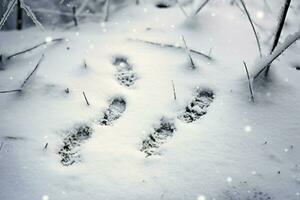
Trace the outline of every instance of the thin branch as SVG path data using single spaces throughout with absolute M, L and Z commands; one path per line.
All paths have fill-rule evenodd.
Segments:
M 255 28 L 258 28 L 264 31 L 266 29 L 257 23 L 252 19 L 251 18 L 252 23 L 257 27 Z M 244 11 L 242 7 L 241 9 L 241 7 L 235 0 L 233 4 L 234 5 L 244 14 Z
M 285 41 L 281 46 L 276 48 L 271 55 L 268 56 L 265 60 L 265 61 L 262 66 L 258 72 L 254 77 L 254 79 L 258 78 L 259 75 L 268 68 L 270 68 L 272 62 L 278 57 L 287 49 L 294 43 L 298 40 L 300 39 L 300 30 L 292 35 L 288 36 Z
M 20 1 L 20 5 L 23 10 L 24 10 L 27 15 L 32 21 L 34 24 L 43 30 L 44 30 L 44 27 L 43 26 L 36 17 L 34 13 L 33 12 L 30 7 L 25 4 L 24 0 L 18 0 Z
M 281 33 L 284 25 L 287 14 L 291 1 L 292 0 L 286 0 L 285 3 L 285 5 L 281 12 L 281 16 L 279 20 L 279 22 L 277 26 L 276 33 L 274 38 L 273 45 L 271 49 L 270 54 L 272 53 L 278 44 Z
M 87 69 L 88 66 L 85 59 L 84 60 L 83 64 L 85 69 Z
M 183 35 L 181 35 L 181 38 L 184 44 L 185 50 L 186 53 L 192 67 L 192 69 L 195 69 L 196 67 L 192 58 L 190 52 L 189 48 L 188 48 L 185 40 Z
M 253 32 L 255 36 L 259 52 L 260 57 L 262 57 L 261 47 L 257 33 L 252 21 L 252 20 L 249 13 L 243 0 L 240 0 L 241 3 L 245 11 L 247 16 L 252 28 Z
M 10 93 L 19 92 L 23 91 L 20 89 L 16 89 L 12 90 L 0 91 L 1 94 L 6 93 Z
M 254 101 L 254 96 L 252 86 L 250 77 L 247 66 L 244 60 L 243 62 L 247 76 L 248 80 L 250 95 L 251 93 L 251 99 L 253 103 Z
M 209 1 L 210 0 L 205 0 L 195 12 L 195 15 L 197 15 L 205 6 Z
M 156 42 L 149 41 L 145 40 L 137 39 L 130 39 L 130 40 L 144 43 L 149 44 L 155 46 L 163 47 L 168 48 L 173 48 L 178 49 L 185 50 L 185 48 L 180 46 L 177 46 L 172 44 L 168 44 Z M 210 56 L 196 50 L 192 49 L 190 49 L 190 52 L 193 53 L 197 54 L 204 57 L 205 58 L 209 60 L 213 60 L 214 59 Z
M 172 80 L 173 94 L 174 100 L 178 99 L 177 98 L 176 95 L 175 84 L 174 86 L 174 81 Z
M 186 18 L 188 18 L 189 17 L 181 5 L 177 2 L 177 4 L 180 9 Z
M 17 3 L 17 0 L 13 0 L 9 2 L 8 8 L 2 17 L 0 21 L 0 31 L 1 29 L 7 20 L 7 19 L 13 10 Z
M 3 146 L 3 142 L 1 142 L 0 148 L 0 152 L 2 150 Z
M 105 9 L 104 22 L 107 22 L 109 17 L 109 10 L 110 4 L 110 0 L 106 0 L 105 5 Z
M 36 9 L 31 9 L 35 12 L 46 14 L 57 15 L 65 16 L 70 17 L 74 16 L 73 15 L 73 13 L 69 12 L 62 12 L 55 10 L 46 9 L 42 8 L 38 8 Z M 86 17 L 95 18 L 99 18 L 104 15 L 97 14 L 87 13 L 79 13 L 79 11 L 77 11 L 76 16 L 79 17 Z
M 272 53 L 275 49 L 278 44 L 280 38 L 281 32 L 282 32 L 286 17 L 287 16 L 288 10 L 290 6 L 291 0 L 286 0 L 285 3 L 285 4 L 281 12 L 280 19 L 279 17 L 279 22 L 277 26 L 276 32 L 273 43 L 270 53 L 271 55 Z M 265 76 L 267 76 L 270 68 L 270 66 L 269 65 L 266 69 L 265 74 Z
M 88 100 L 84 91 L 83 90 L 83 95 L 87 104 L 88 107 L 90 104 Z
M 36 66 L 33 70 L 27 77 L 22 84 L 20 88 L 21 88 L 22 91 L 23 89 L 27 83 L 30 79 L 31 77 L 38 68 L 40 65 L 40 64 L 44 57 L 44 53 L 39 60 Z
M 73 6 L 72 8 L 72 12 L 73 16 L 72 16 L 75 28 L 76 27 L 78 26 L 78 22 L 76 14 L 77 13 L 76 10 L 76 6 Z
M 78 10 L 77 14 L 81 14 L 85 8 L 88 4 L 90 0 L 84 0 L 82 4 L 80 6 Z
M 60 42 L 64 40 L 64 38 L 55 38 L 57 39 L 53 39 L 49 42 L 45 41 L 32 47 L 27 49 L 20 52 L 15 53 L 7 57 L 8 60 L 14 57 L 25 53 L 33 50 L 41 46 L 51 43 Z

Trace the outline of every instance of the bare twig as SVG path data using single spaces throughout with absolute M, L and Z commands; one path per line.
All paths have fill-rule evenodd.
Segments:
M 188 48 L 185 40 L 183 35 L 181 35 L 181 38 L 184 44 L 184 46 L 186 53 L 191 65 L 192 69 L 195 69 L 196 67 L 192 58 L 190 52 L 189 48 Z
M 253 103 L 254 101 L 254 96 L 252 86 L 250 77 L 247 66 L 244 60 L 243 62 L 247 76 L 248 80 L 250 95 L 251 93 L 251 99 Z
M 173 96 L 175 101 L 177 99 L 176 95 L 175 84 L 174 86 L 174 81 L 172 80 Z
M 110 0 L 106 0 L 105 5 L 105 11 L 104 15 L 105 13 L 104 18 L 104 22 L 107 22 L 109 17 L 109 10 L 110 4 Z
M 240 0 L 241 3 L 244 9 L 250 23 L 255 36 L 259 52 L 260 57 L 262 57 L 261 47 L 257 33 L 252 21 L 252 20 L 249 13 L 243 0 Z
M 180 3 L 177 2 L 177 4 L 180 9 L 186 18 L 188 18 L 189 17 L 183 8 L 180 4 Z
M 0 20 L 0 31 L 1 29 L 7 20 L 7 19 L 12 12 L 17 3 L 17 0 L 13 0 L 9 2 L 8 7 L 6 11 Z
M 195 12 L 195 15 L 197 15 L 205 6 L 209 1 L 210 0 L 205 0 Z
M 73 16 L 72 16 L 75 28 L 76 27 L 78 26 L 78 22 L 76 14 L 76 6 L 73 6 L 72 8 L 72 12 Z
M 0 148 L 0 152 L 2 150 L 3 146 L 3 142 L 1 142 Z
M 87 64 L 85 59 L 84 61 L 83 65 L 84 63 L 84 68 L 87 69 Z
M 291 36 L 288 36 L 284 43 L 279 47 L 278 47 L 274 50 L 272 54 L 267 57 L 265 62 L 264 63 L 264 64 L 258 72 L 254 77 L 254 79 L 258 78 L 260 74 L 266 70 L 268 68 L 270 68 L 272 62 L 278 57 L 287 49 L 294 43 L 298 40 L 300 39 L 300 31 L 299 31 L 295 33 Z
M 46 143 L 44 147 L 44 150 L 47 149 L 48 145 L 48 143 Z
M 45 41 L 32 47 L 27 49 L 20 52 L 15 53 L 7 57 L 7 59 L 10 59 L 16 56 L 23 54 L 27 52 L 32 51 L 32 50 L 44 45 L 51 43 L 60 42 L 64 40 L 64 38 L 55 38 L 57 39 L 53 39 L 49 42 Z
M 87 104 L 88 107 L 90 104 L 88 100 L 84 91 L 83 90 L 83 95 Z
M 23 91 L 20 89 L 16 89 L 12 90 L 0 91 L 0 93 L 8 93 L 19 92 Z
M 180 46 L 177 46 L 172 44 L 168 44 L 156 42 L 149 41 L 145 40 L 137 39 L 132 39 L 130 40 L 140 42 L 156 46 L 168 48 L 172 48 L 185 50 L 185 48 Z M 213 60 L 213 58 L 212 57 L 201 52 L 193 49 L 190 49 L 190 52 L 196 54 L 197 54 L 204 57 L 205 58 L 209 60 Z
M 275 49 L 278 44 L 281 33 L 283 28 L 288 11 L 288 10 L 290 6 L 291 0 L 285 0 L 285 4 L 281 12 L 278 25 L 277 26 L 277 27 L 273 43 L 270 53 L 271 55 L 272 53 Z M 270 66 L 267 66 L 265 73 L 265 76 L 267 76 L 270 68 Z
M 17 0 L 17 17 L 16 28 L 17 30 L 21 30 L 23 27 L 23 11 L 21 7 L 21 1 L 19 0 Z
M 44 53 L 39 60 L 37 64 L 33 70 L 27 77 L 22 84 L 20 88 L 21 88 L 22 91 L 23 89 L 28 81 L 29 81 L 31 77 L 38 68 L 40 65 L 40 64 L 44 57 Z

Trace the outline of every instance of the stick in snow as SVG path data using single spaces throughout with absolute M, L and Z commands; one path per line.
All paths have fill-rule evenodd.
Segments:
M 275 49 L 278 44 L 281 33 L 284 25 L 288 10 L 290 6 L 291 0 L 286 0 L 285 3 L 284 7 L 281 12 L 280 19 L 279 17 L 279 22 L 276 30 L 276 34 L 275 35 L 273 44 L 271 49 L 270 54 L 272 54 L 272 53 Z M 265 73 L 265 77 L 267 76 L 270 68 L 270 66 L 269 65 L 266 69 Z
M 105 11 L 104 15 L 105 13 L 104 18 L 104 22 L 107 22 L 109 17 L 109 12 L 110 0 L 106 0 L 105 5 Z
M 188 18 L 189 17 L 183 8 L 178 2 L 177 0 L 177 4 L 180 9 L 186 18 Z
M 27 83 L 30 79 L 31 77 L 38 68 L 40 65 L 40 64 L 44 57 L 44 53 L 39 60 L 36 66 L 33 70 L 27 77 L 22 84 L 20 88 L 21 88 L 22 91 L 23 89 Z
M 300 30 L 292 35 L 290 35 L 286 38 L 284 43 L 280 46 L 275 49 L 272 54 L 267 57 L 264 62 L 262 66 L 255 76 L 254 75 L 254 79 L 258 78 L 259 75 L 268 68 L 270 68 L 271 63 L 278 57 L 287 49 L 294 43 L 298 40 L 300 39 Z
M 17 30 L 21 30 L 23 26 L 23 15 L 22 11 L 21 4 L 20 0 L 17 0 L 17 15 L 16 28 Z
M 188 48 L 185 40 L 183 35 L 181 35 L 181 38 L 184 44 L 185 50 L 188 58 L 192 67 L 192 69 L 195 69 L 196 67 L 192 58 L 190 52 L 189 48 Z
M 172 79 L 173 94 L 174 98 L 174 100 L 178 99 L 176 97 L 176 92 L 174 82 Z
M 259 52 L 260 57 L 262 57 L 261 48 L 261 47 L 258 37 L 257 33 L 251 18 L 249 13 L 243 0 L 240 0 L 241 3 L 245 11 L 247 16 L 250 23 L 255 36 Z
M 2 93 L 8 93 L 19 92 L 23 91 L 20 89 L 16 89 L 12 90 L 0 91 L 0 93 L 4 94 Z
M 46 143 L 44 147 L 44 150 L 47 149 L 48 145 L 48 143 Z
M 7 19 L 13 10 L 16 4 L 17 4 L 17 0 L 13 0 L 9 2 L 7 10 L 5 12 L 2 17 L 0 21 L 0 31 L 1 29 L 7 20 Z
M 87 104 L 88 107 L 90 104 L 88 100 L 84 91 L 83 90 L 83 95 Z
M 168 44 L 156 42 L 149 41 L 145 40 L 137 39 L 130 39 L 130 40 L 144 43 L 156 46 L 168 48 L 172 48 L 185 50 L 185 48 L 180 46 L 176 46 L 172 44 Z M 201 52 L 193 49 L 189 49 L 191 53 L 194 53 L 202 56 L 209 60 L 213 60 L 213 58 L 212 57 Z
M 40 23 L 31 9 L 31 8 L 24 3 L 24 0 L 18 0 L 20 1 L 20 5 L 22 9 L 26 12 L 27 16 L 31 19 L 34 24 L 39 27 L 43 30 L 44 30 L 44 28 L 42 24 Z
M 254 101 L 254 96 L 252 86 L 250 77 L 247 66 L 244 60 L 243 62 L 247 76 L 248 80 L 250 95 L 251 93 L 251 99 L 253 103 Z
M 78 26 L 78 22 L 76 14 L 76 6 L 74 6 L 73 5 L 72 10 L 73 17 L 72 17 L 74 22 L 74 26 L 77 27 Z
M 30 51 L 34 50 L 34 49 L 47 44 L 50 43 L 60 42 L 64 40 L 64 38 L 55 38 L 57 39 L 52 39 L 50 42 L 46 41 L 36 45 L 32 47 L 27 49 L 20 52 L 15 53 L 7 57 L 8 60 L 12 58 L 21 54 L 23 54 Z
M 0 149 L 1 152 L 3 146 L 3 142 L 1 142 Z
M 85 59 L 84 61 L 83 65 L 84 63 L 84 68 L 87 69 L 87 64 Z
M 205 6 L 209 1 L 210 0 L 205 0 L 195 12 L 195 15 L 197 15 Z
M 2 92 L 2 94 L 7 93 L 20 92 L 22 91 L 27 83 L 30 79 L 31 77 L 38 68 L 40 64 L 44 57 L 44 53 L 39 60 L 36 66 L 33 70 L 26 78 L 22 84 L 20 88 L 21 89 L 8 90 L 4 91 L 0 91 L 0 95 Z

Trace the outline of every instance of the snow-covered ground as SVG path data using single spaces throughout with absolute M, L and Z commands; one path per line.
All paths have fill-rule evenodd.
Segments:
M 61 28 L 41 30 L 37 28 L 31 28 L 20 31 L 0 31 L 0 52 L 7 56 L 16 52 L 33 46 L 43 41 L 64 37 L 64 42 L 50 43 L 23 55 L 17 56 L 5 62 L 0 71 L 0 91 L 18 89 L 44 53 L 39 67 L 20 92 L 0 94 L 0 200 L 62 200 L 67 199 L 152 200 L 156 199 L 173 200 L 300 200 L 300 130 L 299 126 L 300 106 L 300 70 L 299 43 L 293 45 L 278 59 L 272 64 L 270 77 L 271 81 L 263 86 L 254 88 L 255 102 L 251 102 L 243 60 L 247 63 L 251 76 L 257 70 L 256 66 L 259 56 L 253 32 L 245 14 L 236 6 L 230 5 L 229 1 L 215 1 L 208 3 L 198 15 L 187 19 L 179 7 L 158 8 L 151 2 L 131 5 L 111 14 L 107 23 L 79 23 L 79 27 L 68 29 Z M 269 8 L 260 0 L 247 1 L 248 9 L 257 25 L 264 55 L 268 55 L 282 0 L 269 1 Z M 281 39 L 300 29 L 299 1 L 293 1 Z M 184 46 L 181 36 L 185 38 L 188 47 L 211 56 L 213 60 L 191 52 L 196 69 L 192 69 L 185 50 L 145 43 L 140 40 Z M 183 119 L 187 106 L 199 101 L 204 108 L 193 108 L 204 113 L 192 122 Z M 182 5 L 187 13 L 192 13 L 199 3 Z M 84 135 L 75 135 L 80 127 L 89 127 Z M 211 92 L 213 97 L 206 93 L 196 100 L 200 91 Z M 158 146 L 158 148 L 145 147 L 145 143 Z M 83 90 L 90 105 L 88 106 L 83 95 Z M 62 162 L 65 157 L 71 162 Z

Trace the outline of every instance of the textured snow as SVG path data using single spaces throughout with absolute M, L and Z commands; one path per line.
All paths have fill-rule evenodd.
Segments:
M 18 88 L 33 69 L 41 56 L 45 55 L 39 67 L 21 93 L 0 94 L 0 200 L 53 200 L 109 199 L 114 200 L 152 200 L 156 199 L 171 200 L 269 200 L 300 200 L 300 136 L 299 132 L 300 96 L 299 73 L 294 66 L 299 65 L 300 43 L 295 43 L 278 59 L 273 62 L 270 72 L 271 82 L 264 87 L 254 88 L 255 103 L 251 102 L 243 61 L 249 66 L 250 73 L 257 70 L 257 46 L 247 18 L 236 5 L 230 5 L 230 1 L 210 1 L 199 14 L 188 19 L 176 5 L 165 8 L 156 8 L 156 2 L 143 1 L 137 6 L 133 2 L 128 6 L 110 13 L 107 24 L 99 22 L 79 23 L 79 27 L 66 29 L 59 26 L 54 30 L 45 26 L 45 32 L 36 27 L 18 31 L 0 31 L 0 53 L 10 55 L 51 38 L 67 38 L 64 42 L 31 51 L 6 61 L 5 65 L 0 72 L 0 91 Z M 282 1 L 268 1 L 272 12 L 267 11 L 262 0 L 247 1 L 247 7 L 252 17 L 260 10 L 264 12 L 264 17 L 253 18 L 258 27 L 263 54 L 267 54 Z M 206 114 L 189 124 L 177 118 L 195 100 L 195 92 L 202 89 L 213 91 L 214 98 L 209 105 L 203 100 Z M 120 84 L 116 75 L 118 69 L 112 62 L 117 55 L 123 55 L 139 78 L 129 87 Z M 168 48 L 135 41 L 139 39 L 183 46 L 181 36 L 185 37 L 188 47 L 212 55 L 213 61 L 191 52 L 196 68 L 192 71 L 184 49 Z M 281 41 L 299 28 L 299 2 L 293 0 Z M 161 140 L 153 155 L 147 157 L 141 149 L 142 143 L 153 133 Z M 65 166 L 61 163 L 60 150 L 64 144 L 71 145 L 75 163 Z M 156 134 L 162 119 L 169 119 L 177 130 L 162 135 Z M 181 5 L 187 13 L 192 13 L 202 1 L 191 3 L 182 1 Z M 91 135 L 78 135 L 75 131 L 78 125 L 88 125 Z M 114 99 L 122 97 L 126 102 L 126 109 L 110 106 Z M 112 113 L 114 121 L 108 125 L 100 125 L 99 120 Z M 68 140 L 74 135 L 80 137 L 76 142 Z M 82 91 L 86 94 L 90 107 L 85 102 Z M 173 81 L 177 99 L 173 99 Z M 201 114 L 201 106 L 194 109 Z

